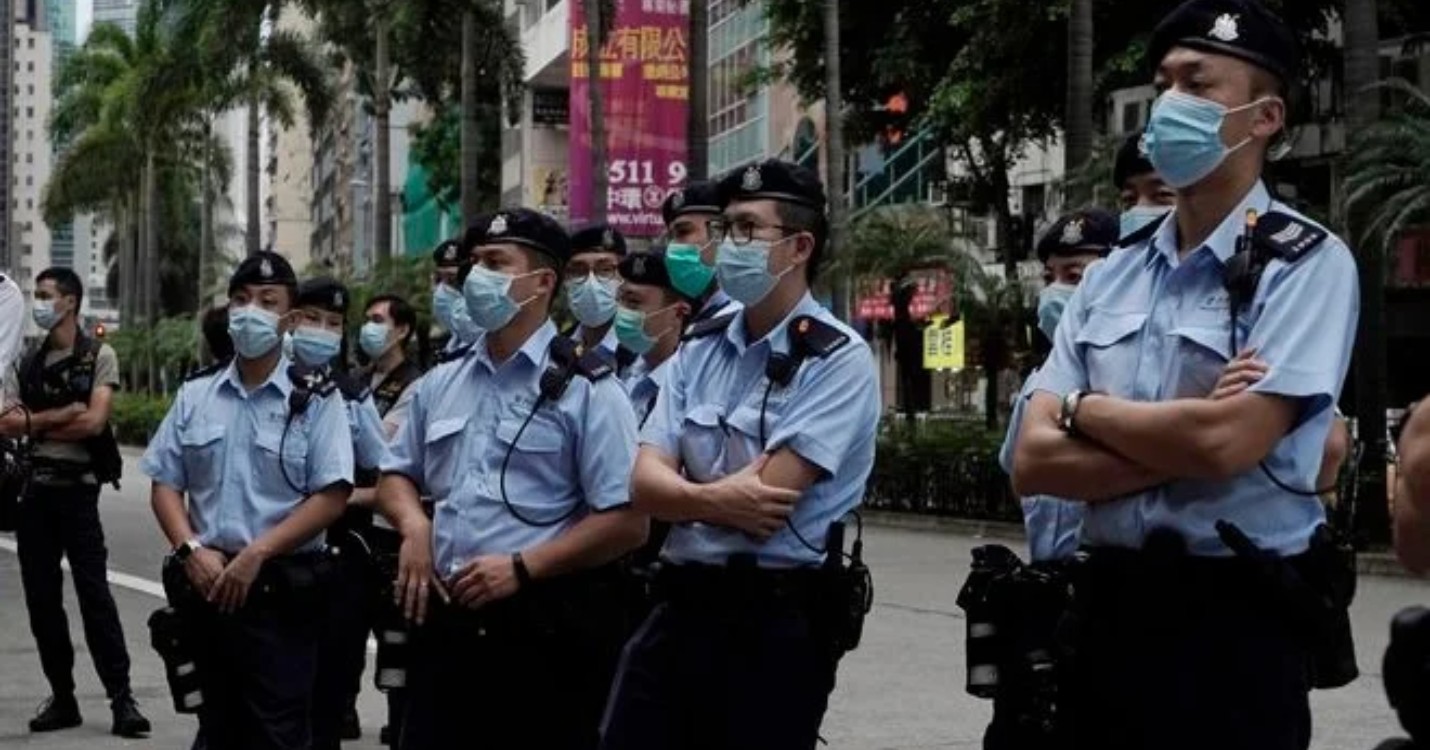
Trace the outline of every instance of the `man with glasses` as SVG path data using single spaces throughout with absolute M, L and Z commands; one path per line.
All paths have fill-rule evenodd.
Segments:
M 657 585 L 660 601 L 626 648 L 607 709 L 602 745 L 609 750 L 685 748 L 814 748 L 842 651 L 829 605 L 836 600 L 822 566 L 841 551 L 829 548 L 829 527 L 859 505 L 873 462 L 880 401 L 875 362 L 866 343 L 814 301 L 809 292 L 828 240 L 824 189 L 815 173 L 791 163 L 766 161 L 732 173 L 718 183 L 724 218 L 711 224 L 712 237 L 721 239 L 715 266 L 720 286 L 745 307 L 737 314 L 714 318 L 694 327 L 670 365 L 632 473 L 632 500 L 637 510 L 672 524 Z
M 620 261 L 626 254 L 626 241 L 620 232 L 602 222 L 574 232 L 571 237 L 572 254 L 564 267 L 564 285 L 570 310 L 580 323 L 571 336 L 586 350 L 598 350 L 617 365 L 617 371 L 624 370 L 635 358 L 634 353 L 621 349 L 613 325 L 617 305 L 615 299 L 621 283 L 618 268 Z
M 700 307 L 688 324 L 694 325 L 723 312 L 733 312 L 735 303 L 720 289 L 716 276 L 715 266 L 717 242 L 711 235 L 710 224 L 721 219 L 721 214 L 716 185 L 707 181 L 694 181 L 667 197 L 662 209 L 669 240 L 665 255 L 667 273 L 675 290 L 686 297 L 699 301 Z

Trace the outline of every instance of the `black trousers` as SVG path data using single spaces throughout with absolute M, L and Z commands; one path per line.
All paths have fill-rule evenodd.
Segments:
M 196 597 L 188 585 L 181 566 L 173 565 L 165 569 L 165 584 L 171 605 L 194 619 L 195 664 L 199 672 L 204 701 L 199 711 L 199 731 L 193 746 L 195 750 L 308 750 L 311 746 L 312 693 L 317 661 L 317 645 L 322 612 L 317 592 L 308 592 L 306 596 L 265 595 L 262 590 L 266 575 L 261 573 L 242 609 L 226 616 Z
M 373 564 L 363 544 L 353 536 L 358 530 L 336 525 L 329 533 L 329 543 L 339 547 L 341 555 L 333 578 L 326 588 L 323 636 L 319 639 L 313 699 L 313 750 L 335 750 L 341 746 L 340 734 L 343 716 L 353 707 L 360 692 L 362 675 L 365 670 L 367 638 L 372 628 L 375 600 Z
M 835 680 L 837 662 L 824 635 L 802 606 L 712 607 L 677 601 L 660 603 L 628 643 L 615 678 L 602 727 L 602 750 L 799 750 L 816 748 L 818 733 Z
M 1143 555 L 1116 553 L 1111 559 L 1096 550 L 1078 580 L 1068 635 L 1073 654 L 1066 698 L 1076 748 L 1103 750 L 1305 750 L 1310 743 L 1309 658 L 1307 644 L 1243 561 L 1232 559 L 1183 558 L 1165 561 Z
M 616 600 L 604 605 L 599 599 L 616 594 L 613 587 L 538 583 L 545 591 L 526 592 L 475 612 L 438 605 L 415 636 L 415 657 L 411 666 L 399 747 L 405 750 L 514 750 L 521 747 L 548 750 L 592 750 L 597 746 L 599 721 L 626 629 L 623 609 Z
M 117 609 L 106 578 L 107 551 L 97 508 L 100 488 L 86 485 L 54 486 L 31 481 L 22 500 L 17 529 L 18 554 L 29 621 L 39 652 L 42 668 L 55 696 L 72 695 L 76 687 L 73 676 L 74 651 L 63 603 L 62 557 L 69 560 L 87 643 L 107 695 L 112 699 L 130 691 L 130 661 Z

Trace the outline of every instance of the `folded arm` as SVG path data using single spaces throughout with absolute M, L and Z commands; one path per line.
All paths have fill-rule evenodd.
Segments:
M 1098 444 L 1069 436 L 1057 425 L 1062 403 L 1059 398 L 1041 390 L 1033 395 L 1026 410 L 1014 452 L 1012 477 L 1015 491 L 1020 496 L 1047 495 L 1095 503 L 1115 499 L 1160 485 L 1170 478 L 1167 473 L 1150 468 Z
M 87 406 L 62 424 L 54 427 L 47 432 L 46 438 L 62 441 L 79 441 L 99 435 L 109 423 L 112 408 L 113 388 L 108 385 L 98 385 L 92 392 Z

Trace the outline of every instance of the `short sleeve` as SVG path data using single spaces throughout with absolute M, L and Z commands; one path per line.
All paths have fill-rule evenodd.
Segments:
M 1060 397 L 1074 390 L 1086 390 L 1089 386 L 1087 369 L 1077 342 L 1077 337 L 1086 321 L 1088 309 L 1087 301 L 1098 276 L 1097 272 L 1104 262 L 1097 262 L 1087 268 L 1083 281 L 1071 297 L 1057 327 L 1053 340 L 1053 349 L 1046 362 L 1032 378 L 1034 390 L 1049 392 Z
M 106 385 L 117 389 L 120 385 L 120 372 L 116 352 L 111 346 L 105 344 L 100 347 L 96 360 L 94 379 L 95 386 Z
M 381 418 L 377 411 L 375 403 L 370 395 L 352 406 L 349 413 L 353 421 L 352 428 L 356 437 L 354 459 L 356 466 L 365 469 L 377 469 L 385 457 L 386 451 L 387 435 Z
M 635 460 L 637 434 L 635 414 L 622 385 L 613 376 L 591 383 L 579 444 L 578 469 L 583 493 L 587 504 L 600 512 L 630 504 L 630 478 Z
M 664 385 L 659 389 L 655 403 L 640 436 L 640 444 L 653 446 L 671 458 L 680 456 L 679 443 L 680 431 L 686 411 L 686 357 L 683 350 L 678 350 L 666 367 L 668 373 Z
M 1346 377 L 1357 330 L 1360 294 L 1356 265 L 1348 249 L 1334 236 L 1295 265 L 1283 265 L 1265 287 L 1259 313 L 1251 328 L 1247 345 L 1257 351 L 1257 358 L 1269 365 L 1267 376 L 1249 388 L 1250 392 L 1278 395 L 1305 401 L 1297 425 L 1333 405 Z M 1314 305 L 1314 314 L 1308 314 L 1308 306 Z
M 185 400 L 185 391 L 181 389 L 150 441 L 141 461 L 140 469 L 155 482 L 171 487 L 181 492 L 187 491 L 188 485 L 179 438 L 179 425 L 181 410 Z
M 999 453 L 999 463 L 1004 472 L 1011 475 L 1013 471 L 1013 457 L 1027 405 L 1036 389 L 1036 373 L 1029 376 L 1021 391 L 1015 395 L 1007 432 Z
M 433 378 L 423 377 L 407 390 L 412 393 L 406 416 L 389 442 L 387 450 L 380 467 L 383 474 L 399 474 L 405 476 L 420 487 L 424 484 L 424 468 L 422 448 L 425 438 L 426 419 L 425 414 L 425 402 L 430 397 L 429 388 Z
M 341 394 L 334 393 L 317 401 L 309 407 L 307 418 L 311 420 L 308 434 L 309 446 L 307 465 L 308 486 L 313 492 L 337 484 L 352 484 L 355 464 L 352 435 L 347 409 Z
M 797 391 L 790 396 L 768 443 L 770 452 L 786 447 L 830 475 L 835 474 L 853 448 L 876 435 L 881 408 L 875 363 L 869 348 L 860 342 L 836 353 L 827 360 L 813 360 L 805 365 L 809 370 L 808 379 L 800 382 Z
M 23 337 L 26 320 L 25 305 L 22 293 L 15 281 L 7 277 L 0 277 L 0 368 L 8 372 L 17 364 L 23 347 Z

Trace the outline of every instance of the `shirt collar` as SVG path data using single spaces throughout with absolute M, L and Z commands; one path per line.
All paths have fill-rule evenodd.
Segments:
M 543 361 L 551 342 L 558 334 L 555 324 L 549 318 L 526 340 L 513 356 L 523 358 L 533 365 L 540 365 Z M 474 346 L 477 359 L 487 367 L 490 371 L 495 372 L 497 368 L 490 360 L 490 354 L 485 341 L 488 333 L 484 332 L 479 337 Z
M 281 353 L 278 362 L 266 380 L 258 388 L 254 389 L 254 393 L 270 387 L 277 389 L 282 396 L 287 398 L 294 388 L 288 372 L 293 363 Z M 228 364 L 221 383 L 226 384 L 239 394 L 246 394 L 247 390 L 243 385 L 237 365 L 237 357 Z
M 758 341 L 747 343 L 747 338 L 745 325 L 748 308 L 742 309 L 725 331 L 726 340 L 742 353 L 748 348 L 767 342 L 773 352 L 787 353 L 789 351 L 788 326 L 793 319 L 801 315 L 815 315 L 821 308 L 807 291 L 790 312 L 764 337 Z
M 1235 252 L 1237 240 L 1245 231 L 1247 211 L 1255 209 L 1259 215 L 1269 211 L 1272 203 L 1269 192 L 1262 181 L 1257 181 L 1242 200 L 1223 220 L 1200 247 L 1187 254 L 1188 259 L 1204 248 L 1209 249 L 1218 260 L 1225 264 Z M 1149 241 L 1147 263 L 1152 264 L 1160 255 L 1172 266 L 1178 265 L 1178 227 L 1175 208 Z

